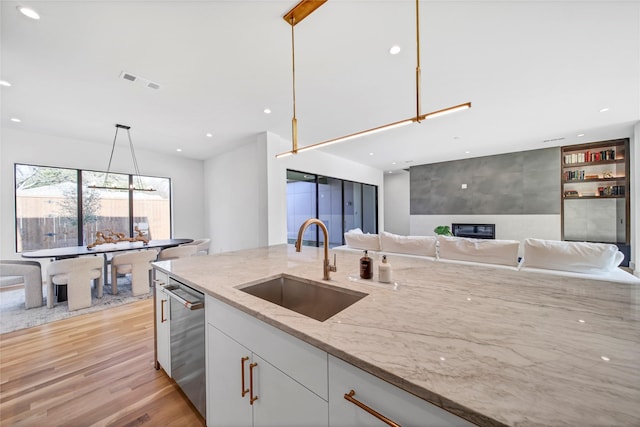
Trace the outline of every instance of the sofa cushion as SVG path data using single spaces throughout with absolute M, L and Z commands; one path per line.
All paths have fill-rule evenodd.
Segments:
M 380 249 L 385 252 L 401 253 L 434 257 L 436 256 L 436 246 L 437 240 L 435 236 L 404 236 L 386 232 L 380 232 Z
M 518 251 L 520 242 L 515 240 L 499 240 L 477 239 L 456 237 L 438 236 L 438 250 L 439 258 L 444 259 L 503 265 L 516 267 L 518 263 Z
M 527 238 L 524 243 L 523 259 L 521 267 L 556 270 L 569 271 L 584 273 L 601 273 L 614 270 L 623 260 L 624 256 L 618 249 L 616 245 L 600 243 L 558 241 Z
M 347 245 L 352 248 L 364 250 L 379 251 L 380 249 L 380 240 L 378 234 L 366 234 L 354 232 L 348 232 L 344 234 L 345 240 Z

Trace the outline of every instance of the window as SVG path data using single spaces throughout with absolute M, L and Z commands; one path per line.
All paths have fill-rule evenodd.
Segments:
M 318 218 L 326 225 L 329 233 L 329 247 L 344 245 L 343 232 L 356 228 L 362 229 L 364 233 L 377 233 L 377 186 L 349 181 L 297 171 L 287 170 L 287 237 L 289 243 L 294 243 L 297 238 L 298 231 L 303 222 L 310 218 Z M 325 238 L 317 226 L 309 226 L 305 232 L 303 239 L 303 245 L 312 246 L 319 246 Z
M 104 185 L 106 173 L 73 169 L 15 164 L 16 234 L 16 252 L 43 249 L 83 245 L 93 242 L 98 231 L 120 233 L 133 237 L 135 226 L 145 232 L 153 239 L 171 239 L 170 189 L 171 185 L 170 178 L 140 177 L 145 187 L 153 187 L 156 191 L 148 192 L 94 189 L 90 185 Z M 132 175 L 109 173 L 109 183 L 128 188 L 133 179 Z

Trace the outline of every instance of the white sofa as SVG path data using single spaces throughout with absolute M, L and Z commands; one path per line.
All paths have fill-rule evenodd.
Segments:
M 640 284 L 640 279 L 618 267 L 625 257 L 615 245 L 584 242 L 571 242 L 536 239 L 527 239 L 522 243 L 516 240 L 491 240 L 441 236 L 401 236 L 386 232 L 378 234 L 365 234 L 357 228 L 344 234 L 346 245 L 335 247 L 337 251 L 368 251 L 373 254 L 386 254 L 391 253 L 441 262 L 474 265 L 489 265 L 493 267 L 529 272 L 537 272 L 562 276 L 626 283 Z M 523 257 L 519 261 L 518 256 L 521 245 Z

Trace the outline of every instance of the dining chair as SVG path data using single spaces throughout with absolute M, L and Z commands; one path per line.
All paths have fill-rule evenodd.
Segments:
M 158 256 L 158 260 L 168 260 L 180 258 L 184 257 L 188 257 L 196 255 L 197 251 L 197 247 L 192 245 L 186 246 L 182 245 L 180 246 L 163 249 Z
M 197 239 L 192 242 L 183 244 L 180 246 L 196 246 L 197 250 L 196 251 L 196 255 L 207 255 L 209 252 L 210 245 L 211 239 L 205 238 L 201 238 L 203 239 Z
M 132 294 L 135 296 L 149 293 L 151 282 L 151 273 L 152 267 L 150 263 L 156 260 L 158 254 L 156 250 L 151 249 L 134 252 L 123 253 L 114 255 L 111 261 L 111 278 L 112 294 L 118 294 L 117 283 L 117 274 L 131 274 L 131 280 Z
M 17 283 L 24 283 L 25 295 L 25 309 L 43 306 L 43 292 L 41 266 L 39 262 L 33 261 L 9 260 L 0 260 L 0 276 L 6 278 L 17 277 Z
M 67 285 L 68 310 L 71 311 L 91 306 L 91 281 L 97 282 L 96 289 L 96 296 L 102 299 L 104 278 L 102 273 L 104 265 L 104 258 L 97 256 L 85 257 L 65 259 L 52 262 L 47 269 L 48 281 L 47 304 L 48 308 L 53 308 L 53 289 L 54 285 Z

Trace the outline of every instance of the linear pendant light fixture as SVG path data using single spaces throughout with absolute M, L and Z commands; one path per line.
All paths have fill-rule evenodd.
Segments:
M 133 145 L 130 134 L 130 126 L 126 126 L 121 124 L 115 124 L 116 129 L 109 161 L 107 171 L 105 175 L 104 184 L 101 186 L 93 185 L 89 185 L 88 188 L 97 189 L 111 190 L 128 191 L 132 190 L 137 191 L 157 191 L 152 188 L 146 188 L 143 186 Z M 137 180 L 138 187 L 135 187 L 132 183 L 129 187 L 109 186 L 107 185 L 112 161 L 119 129 L 123 129 L 126 130 L 129 142 L 130 149 Z
M 419 11 L 419 0 L 416 0 L 416 115 L 413 117 L 351 134 L 298 148 L 298 136 L 297 129 L 295 79 L 295 45 L 294 28 L 301 20 L 305 18 L 328 0 L 303 0 L 282 17 L 291 27 L 293 85 L 292 150 L 275 155 L 279 158 L 353 139 L 404 126 L 413 123 L 419 123 L 424 120 L 438 117 L 447 114 L 471 108 L 471 102 L 465 103 L 424 114 L 421 113 L 421 79 L 420 56 Z

